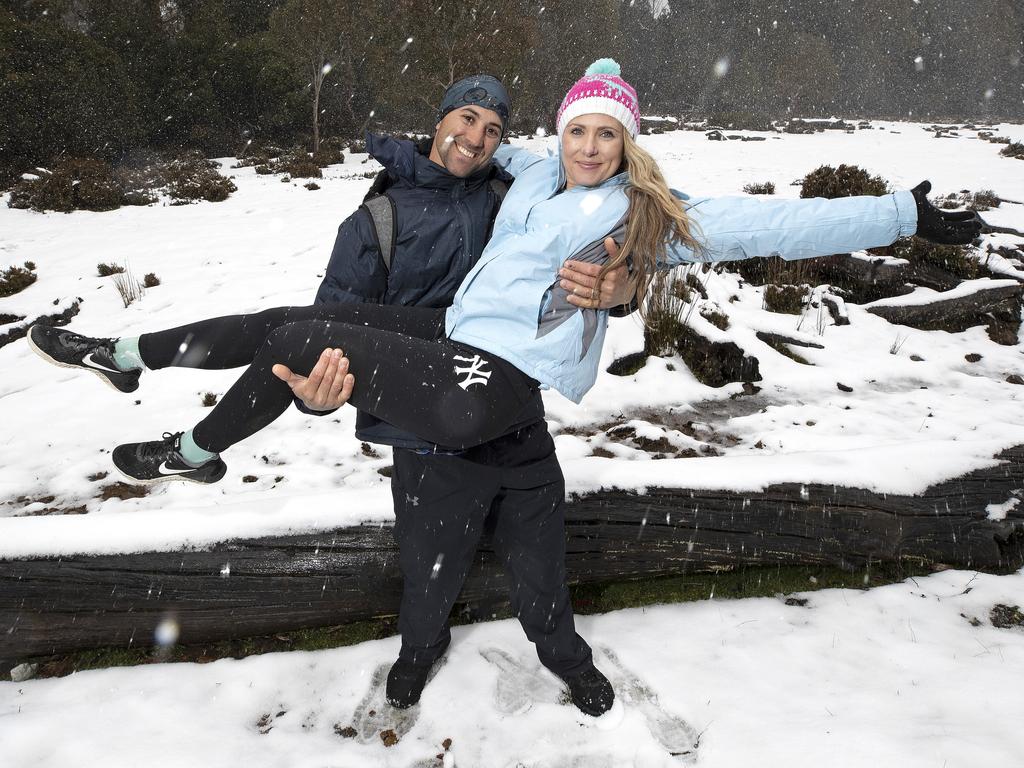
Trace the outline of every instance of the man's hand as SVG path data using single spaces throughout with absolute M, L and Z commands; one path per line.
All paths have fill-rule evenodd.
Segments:
M 975 211 L 960 211 L 956 212 L 944 211 L 934 206 L 928 201 L 927 196 L 931 189 L 931 183 L 925 180 L 911 190 L 917 207 L 918 219 L 916 236 L 934 243 L 948 245 L 967 245 L 980 235 L 984 223 Z
M 351 395 L 354 384 L 354 376 L 348 372 L 349 362 L 340 349 L 328 349 L 324 350 L 308 377 L 294 373 L 283 364 L 276 364 L 271 368 L 274 375 L 289 385 L 294 395 L 299 398 L 308 409 L 318 411 L 328 411 L 336 409 L 346 403 Z
M 631 303 L 636 291 L 636 286 L 630 278 L 625 263 L 606 273 L 603 278 L 597 279 L 602 265 L 570 260 L 559 270 L 560 286 L 569 292 L 568 301 L 575 306 L 588 309 L 609 309 Z M 604 242 L 610 261 L 616 259 L 619 254 L 618 244 L 609 236 Z

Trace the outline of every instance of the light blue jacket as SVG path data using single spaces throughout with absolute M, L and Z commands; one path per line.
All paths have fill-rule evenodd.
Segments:
M 628 206 L 625 172 L 594 187 L 578 187 L 558 193 L 565 181 L 558 155 L 543 158 L 505 144 L 494 159 L 516 177 L 500 209 L 491 238 L 476 266 L 467 275 L 446 314 L 446 333 L 451 339 L 496 354 L 533 378 L 578 403 L 595 382 L 608 318 L 606 310 L 582 310 L 567 303 L 565 291 L 558 286 L 558 270 L 568 258 L 598 262 L 605 258 L 603 239 L 611 233 L 619 243 Z M 883 196 L 765 201 L 749 197 L 694 198 L 675 193 L 686 202 L 696 238 L 705 248 L 699 255 L 684 246 L 670 246 L 664 268 L 699 261 L 724 261 L 776 255 L 789 260 L 828 255 L 887 245 L 916 231 L 917 215 L 914 199 L 908 190 Z

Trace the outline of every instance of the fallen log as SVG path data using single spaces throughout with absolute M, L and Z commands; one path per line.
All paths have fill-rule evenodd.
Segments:
M 849 325 L 850 323 L 848 312 L 844 299 L 831 293 L 823 293 L 821 299 L 834 322 L 838 326 Z
M 885 319 L 891 323 L 904 325 L 922 330 L 944 330 L 952 332 L 961 332 L 972 326 L 987 325 L 993 321 L 1004 322 L 1019 322 L 1024 292 L 1024 284 L 981 288 L 970 293 L 948 298 L 939 297 L 927 303 L 903 304 L 888 303 L 884 305 L 866 307 L 867 311 Z
M 903 295 L 912 291 L 912 284 L 930 288 L 941 291 L 950 290 L 960 283 L 960 278 L 936 265 L 920 260 L 907 261 L 882 258 L 859 258 L 846 254 L 827 257 L 821 270 L 823 276 L 855 295 L 850 300 L 860 303 L 884 296 L 894 296 Z
M 997 226 L 986 224 L 981 228 L 981 234 L 1006 234 L 1015 236 L 1024 237 L 1024 232 L 1010 227 Z
M 35 324 L 41 324 L 57 326 L 67 325 L 79 312 L 82 299 L 79 298 L 61 312 L 41 315 L 29 322 L 23 322 L 0 335 L 0 348 L 16 341 L 26 336 L 30 327 Z M 19 322 L 17 319 L 11 322 Z M 20 320 L 24 320 L 23 316 Z
M 916 496 L 885 495 L 862 489 L 817 485 L 781 484 L 753 494 L 656 488 L 643 495 L 611 490 L 573 498 L 566 506 L 568 569 L 572 583 L 590 583 L 752 566 L 799 564 L 859 568 L 871 562 L 906 560 L 999 572 L 1013 571 L 1024 565 L 1024 504 L 1005 505 L 1024 489 L 1024 444 L 999 454 L 1002 463 L 937 485 Z M 8 662 L 43 655 L 104 646 L 151 646 L 156 628 L 171 617 L 180 629 L 180 643 L 196 643 L 259 635 L 391 615 L 397 610 L 401 586 L 396 553 L 389 529 L 378 525 L 349 527 L 325 533 L 227 542 L 208 550 L 0 561 L 0 660 Z M 488 544 L 484 542 L 460 598 L 467 605 L 487 604 L 506 595 L 506 578 Z M 985 508 L 991 504 L 1013 507 L 992 520 Z
M 824 349 L 823 345 L 816 342 L 796 338 L 778 333 L 766 331 L 757 331 L 755 334 L 758 339 L 770 345 L 785 344 L 807 348 Z

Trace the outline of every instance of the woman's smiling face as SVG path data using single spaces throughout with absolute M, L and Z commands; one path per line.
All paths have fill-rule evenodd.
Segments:
M 566 189 L 576 186 L 595 186 L 615 175 L 622 165 L 624 149 L 623 126 L 613 117 L 602 114 L 593 113 L 579 116 L 568 123 L 561 137 L 561 157 L 567 180 Z

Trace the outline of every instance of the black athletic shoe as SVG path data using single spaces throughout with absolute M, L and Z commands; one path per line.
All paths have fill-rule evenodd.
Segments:
M 424 665 L 413 664 L 399 658 L 392 666 L 387 677 L 385 695 L 389 704 L 398 709 L 406 709 L 418 703 L 423 690 L 431 675 L 432 671 L 444 655 L 450 643 L 450 634 L 444 640 L 442 647 L 434 662 Z
M 114 360 L 114 340 L 93 338 L 80 335 L 67 330 L 40 325 L 34 325 L 28 330 L 27 339 L 30 347 L 39 355 L 51 363 L 63 367 L 84 369 L 97 375 L 109 385 L 121 392 L 128 393 L 138 389 L 141 370 L 135 369 L 126 372 L 119 369 Z
M 416 665 L 398 658 L 391 668 L 388 675 L 386 685 L 386 699 L 390 705 L 398 709 L 406 709 L 418 703 L 433 665 Z
M 112 459 L 117 469 L 126 477 L 136 483 L 149 484 L 172 480 L 184 480 L 193 482 L 210 484 L 219 481 L 226 472 L 226 465 L 218 456 L 197 467 L 192 466 L 186 463 L 180 452 L 180 440 L 183 433 L 164 433 L 163 440 L 119 445 L 112 451 Z
M 577 674 L 561 678 L 567 683 L 572 703 L 586 714 L 597 717 L 608 711 L 614 703 L 615 695 L 611 685 L 607 678 L 595 667 L 591 665 Z

